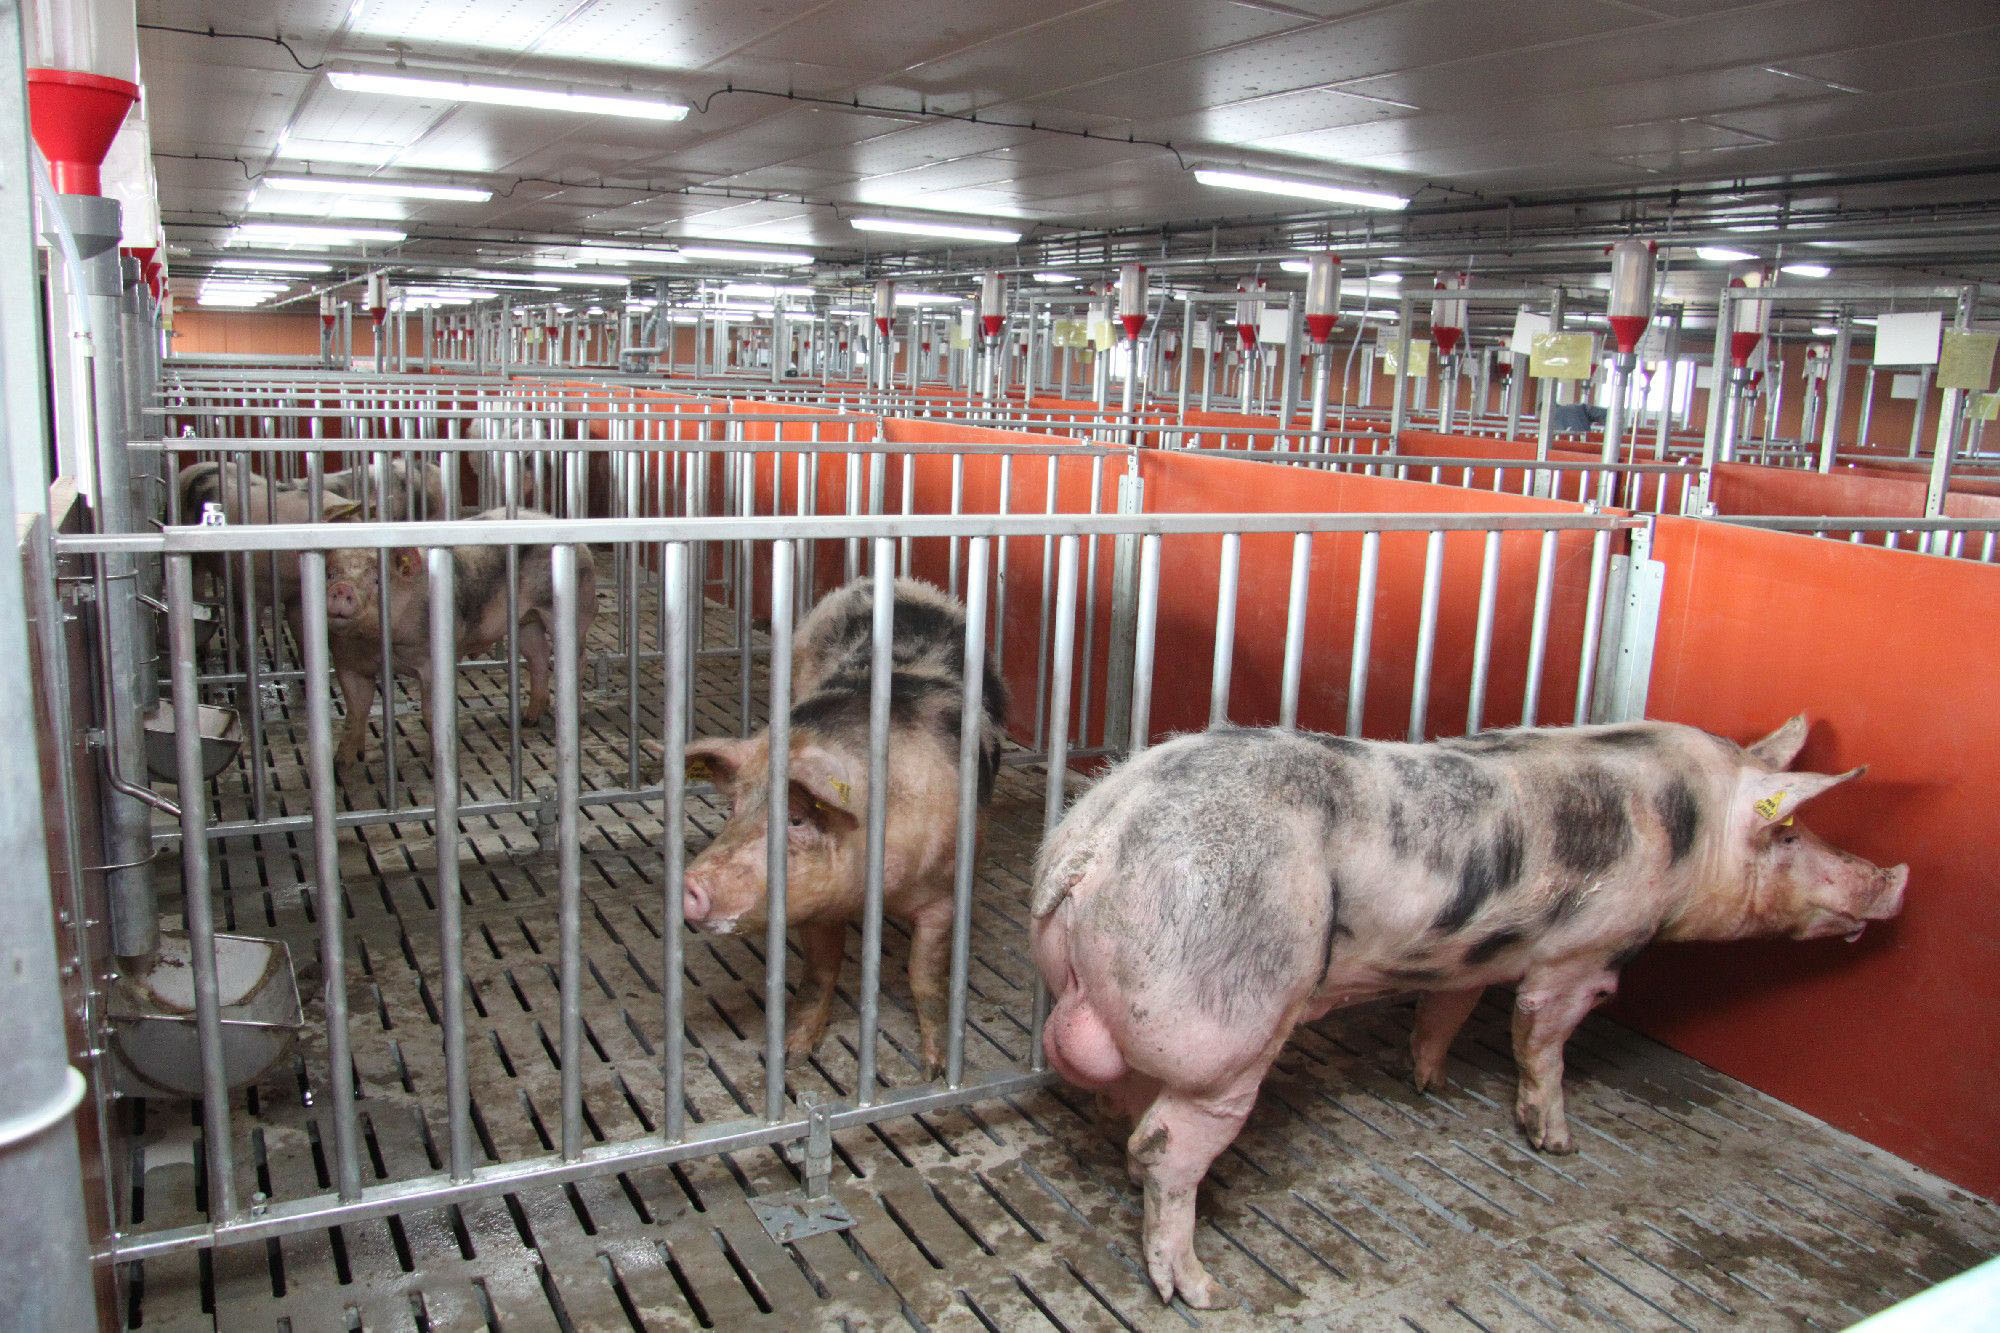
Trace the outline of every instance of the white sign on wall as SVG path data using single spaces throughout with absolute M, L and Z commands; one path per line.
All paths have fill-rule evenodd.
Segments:
M 1189 328 L 1188 347 L 1190 351 L 1205 351 L 1210 350 L 1211 324 L 1206 320 L 1196 322 Z
M 1917 374 L 1897 374 L 1892 377 L 1891 386 L 1891 399 L 1914 400 L 1918 398 L 1921 384 L 1921 376 Z
M 1265 306 L 1260 312 L 1258 323 L 1258 341 L 1264 344 L 1284 345 L 1288 342 L 1290 326 L 1290 310 L 1281 306 Z
M 1879 315 L 1876 324 L 1873 361 L 1880 366 L 1932 365 L 1938 363 L 1943 319 L 1939 311 Z
M 1531 357 L 1535 336 L 1549 334 L 1552 330 L 1550 317 L 1523 309 L 1518 312 L 1510 345 L 1511 355 L 1522 357 Z

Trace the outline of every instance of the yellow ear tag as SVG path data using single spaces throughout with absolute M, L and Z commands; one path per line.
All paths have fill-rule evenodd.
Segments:
M 831 784 L 837 792 L 843 802 L 851 801 L 851 788 L 848 783 L 836 779 L 831 781 Z
M 1788 815 L 1786 818 L 1781 821 L 1781 826 L 1785 826 L 1788 827 L 1793 825 L 1794 820 L 1793 816 Z
M 1768 820 L 1774 817 L 1783 804 L 1788 792 L 1780 791 L 1772 795 L 1761 799 L 1754 803 L 1753 807 L 1760 816 Z

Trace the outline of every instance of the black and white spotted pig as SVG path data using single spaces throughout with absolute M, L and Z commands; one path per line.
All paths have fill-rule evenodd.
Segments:
M 1806 738 L 1805 719 L 1799 717 L 1747 748 L 1690 727 L 1662 723 L 1494 732 L 1430 744 L 1371 743 L 1300 732 L 1224 729 L 1172 739 L 1113 771 L 1075 805 L 1041 852 L 1032 903 L 1034 956 L 1055 1000 L 1044 1041 L 1054 1067 L 1136 1117 L 1128 1163 L 1143 1183 L 1147 1268 L 1162 1297 L 1206 1307 L 1220 1295 L 1193 1252 L 1194 1191 L 1215 1156 L 1235 1138 L 1277 1053 L 1295 1024 L 1387 992 L 1422 990 L 1413 1045 L 1419 1088 L 1439 1082 L 1448 1046 L 1488 984 L 1518 981 L 1513 1040 L 1519 1075 L 1515 1117 L 1538 1149 L 1572 1151 L 1561 1091 L 1563 1043 L 1586 1014 L 1614 992 L 1620 969 L 1651 940 L 1848 936 L 1899 911 L 1908 875 L 1838 851 L 1791 822 L 1800 803 L 1856 776 L 1785 772 Z

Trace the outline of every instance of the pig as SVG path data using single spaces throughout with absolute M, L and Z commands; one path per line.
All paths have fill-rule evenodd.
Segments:
M 862 578 L 823 598 L 800 626 L 793 660 L 786 921 L 800 931 L 807 973 L 787 1031 L 787 1060 L 809 1057 L 828 1027 L 843 959 L 846 928 L 864 909 L 873 582 Z M 898 578 L 894 590 L 889 775 L 883 880 L 883 910 L 912 929 L 909 973 L 926 1075 L 934 1078 L 942 1068 L 947 969 L 952 920 L 966 614 L 957 599 L 925 582 Z M 757 931 L 767 925 L 766 835 L 770 737 L 767 729 L 748 739 L 703 739 L 687 746 L 687 773 L 711 781 L 730 803 L 726 825 L 685 870 L 684 919 L 696 930 L 717 934 Z M 988 665 L 983 680 L 978 792 L 982 813 L 997 775 L 1007 702 L 1006 686 Z
M 1488 984 L 1516 982 L 1514 1042 L 1519 1079 L 1514 1116 L 1534 1147 L 1554 1154 L 1573 1150 L 1561 1090 L 1563 1044 L 1585 1015 L 1614 992 L 1622 968 L 1652 940 L 1851 937 L 1900 911 L 1908 867 L 1881 868 L 1829 846 L 1792 821 L 1799 804 L 1863 773 L 1786 772 L 1808 730 L 1800 716 L 1747 748 L 1688 726 L 1660 723 L 1496 731 L 1428 744 L 1365 742 L 1299 731 L 1223 729 L 1171 739 L 1112 770 L 1069 811 L 1038 857 L 1031 908 L 1033 956 L 1054 1000 L 1043 1042 L 1056 1070 L 1134 1118 L 1127 1167 L 1144 1188 L 1144 1252 L 1160 1298 L 1208 1308 L 1225 1299 L 1192 1248 L 1196 1188 L 1212 1161 L 1238 1134 L 1266 1073 L 1295 1024 L 1389 992 L 1421 991 L 1412 1046 L 1418 1088 L 1439 1083 L 1448 1046 Z
M 326 600 L 330 654 L 346 704 L 346 728 L 336 758 L 351 764 L 361 758 L 381 664 L 379 595 L 382 552 L 372 548 L 341 548 L 328 553 Z M 504 642 L 508 628 L 506 547 L 454 547 L 457 656 L 462 659 Z M 389 553 L 389 626 L 393 670 L 418 677 L 428 726 L 433 704 L 429 639 L 429 585 L 427 565 L 418 549 L 400 548 Z M 550 547 L 541 545 L 518 548 L 518 644 L 527 664 L 529 692 L 523 716 L 530 724 L 540 721 L 548 700 L 555 628 Z M 594 562 L 587 546 L 577 546 L 577 641 L 581 652 L 596 614 Z M 476 522 L 506 519 L 504 507 L 474 515 Z M 522 509 L 519 518 L 547 520 L 550 516 Z

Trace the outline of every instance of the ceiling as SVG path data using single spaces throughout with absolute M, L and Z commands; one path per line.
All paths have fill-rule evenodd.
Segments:
M 1635 230 L 1671 241 L 1720 240 L 1766 259 L 1813 257 L 1848 279 L 2000 280 L 2000 9 L 1990 0 L 1935 0 L 1917 8 L 1864 0 L 1520 0 L 821 0 L 140 0 L 141 50 L 164 219 L 179 269 L 198 272 L 228 226 L 273 205 L 393 218 L 406 242 L 342 258 L 344 266 L 494 265 L 582 241 L 630 246 L 699 237 L 813 248 L 822 274 L 929 273 L 1223 256 L 1219 280 L 1301 246 L 1326 245 L 1406 269 L 1473 266 L 1502 280 L 1570 280 L 1603 270 L 1602 243 Z M 341 59 L 640 92 L 691 103 L 686 120 L 668 123 L 393 98 L 334 89 L 322 66 Z M 1405 212 L 1376 212 L 1204 187 L 1194 166 L 1223 165 L 1393 192 L 1412 199 Z M 263 175 L 307 172 L 477 184 L 495 192 L 483 204 L 300 196 L 258 185 Z M 846 220 L 867 213 L 1005 224 L 1025 239 L 1000 247 L 859 232 Z M 1725 270 L 1686 259 L 1711 285 Z

